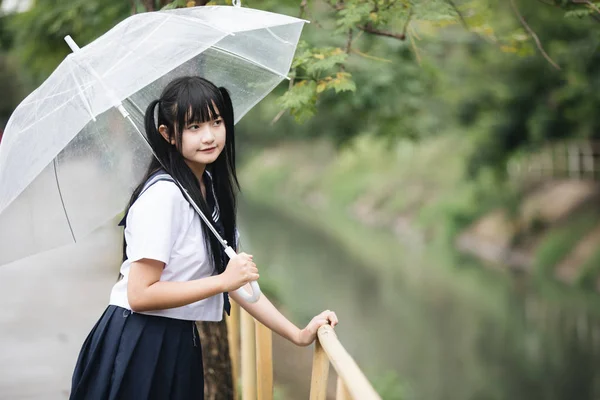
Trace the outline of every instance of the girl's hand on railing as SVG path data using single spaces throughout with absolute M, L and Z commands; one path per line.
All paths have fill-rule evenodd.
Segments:
M 313 318 L 305 328 L 299 331 L 297 343 L 300 346 L 307 346 L 311 344 L 316 338 L 317 332 L 320 327 L 327 324 L 331 325 L 333 327 L 339 323 L 338 319 L 334 311 L 326 310 L 321 313 Z

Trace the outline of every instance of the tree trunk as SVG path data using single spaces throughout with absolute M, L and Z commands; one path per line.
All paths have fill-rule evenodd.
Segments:
M 232 370 L 226 322 L 225 318 L 219 322 L 197 322 L 203 354 L 205 387 L 205 400 L 233 400 L 233 389 Z
M 142 0 L 142 4 L 143 4 L 147 12 L 155 11 L 155 7 L 154 0 Z

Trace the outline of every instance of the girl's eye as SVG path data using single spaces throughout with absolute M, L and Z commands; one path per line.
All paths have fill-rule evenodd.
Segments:
M 215 126 L 220 126 L 223 122 L 222 118 L 214 121 Z
M 199 125 L 195 124 L 194 125 L 190 125 L 189 128 L 190 129 L 195 130 L 193 129 L 198 129 L 199 127 Z

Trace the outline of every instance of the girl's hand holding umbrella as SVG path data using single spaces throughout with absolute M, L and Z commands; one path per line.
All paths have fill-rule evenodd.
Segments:
M 221 275 L 223 282 L 224 291 L 229 292 L 234 291 L 250 282 L 255 281 L 259 278 L 258 270 L 255 263 L 253 261 L 253 256 L 245 253 L 239 253 L 229 261 L 225 270 Z

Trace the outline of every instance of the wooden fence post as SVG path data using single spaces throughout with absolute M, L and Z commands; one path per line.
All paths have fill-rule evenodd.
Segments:
M 594 156 L 592 147 L 589 142 L 585 142 L 582 146 L 583 166 L 584 170 L 584 174 L 586 178 L 590 178 L 593 180 L 595 176 L 594 171 Z
M 310 400 L 326 400 L 326 393 L 329 370 L 329 360 L 319 340 L 315 340 L 315 345 L 313 359 L 310 393 Z
M 240 306 L 235 301 L 231 300 L 231 306 L 230 315 L 227 319 L 228 331 L 228 338 L 230 351 L 230 355 L 232 367 L 232 379 L 233 383 L 234 399 L 238 400 L 238 390 L 240 374 Z
M 569 178 L 581 179 L 580 156 L 579 147 L 575 144 L 571 144 L 568 148 L 568 160 Z
M 344 382 L 347 387 L 348 391 L 354 398 L 362 400 L 382 400 L 351 356 L 347 352 L 340 343 L 332 327 L 328 325 L 322 325 L 318 331 L 318 341 L 322 346 L 328 358 L 340 377 Z M 313 377 L 315 367 L 313 364 Z
M 272 334 L 271 330 L 256 320 L 256 346 L 257 362 L 256 366 L 257 376 L 257 394 L 259 400 L 273 400 L 273 373 L 272 340 Z
M 253 317 L 244 310 L 241 310 L 241 341 L 242 363 L 241 373 L 242 375 L 242 400 L 256 400 L 257 396 L 256 375 L 256 353 L 255 330 Z

